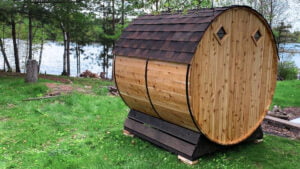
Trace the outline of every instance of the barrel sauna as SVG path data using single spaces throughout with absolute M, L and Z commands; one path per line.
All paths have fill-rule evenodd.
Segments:
M 277 63 L 278 59 L 277 50 L 272 32 L 266 20 L 257 12 L 249 7 L 239 6 L 192 10 L 185 13 L 162 13 L 158 15 L 147 15 L 138 17 L 126 28 L 117 42 L 114 52 L 115 56 L 114 67 L 114 78 L 121 97 L 128 107 L 132 109 L 194 131 L 203 133 L 208 139 L 218 144 L 225 145 L 237 144 L 251 135 L 260 125 L 271 103 L 275 87 L 277 74 Z

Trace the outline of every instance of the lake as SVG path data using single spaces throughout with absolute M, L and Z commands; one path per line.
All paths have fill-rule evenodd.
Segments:
M 42 60 L 40 72 L 53 75 L 61 75 L 63 68 L 63 57 L 64 47 L 62 43 L 48 41 L 44 45 Z M 103 59 L 99 57 L 104 47 L 100 44 L 91 44 L 83 47 L 84 52 L 81 56 L 81 72 L 84 72 L 85 70 L 89 70 L 94 73 L 100 74 L 103 70 Z M 21 72 L 24 72 L 25 63 L 25 59 L 27 52 L 27 48 L 26 41 L 19 40 L 19 52 L 20 58 Z M 5 43 L 6 53 L 8 56 L 9 61 L 14 70 L 15 69 L 14 60 L 12 40 L 10 39 L 5 39 Z M 75 51 L 71 51 L 70 58 L 70 70 L 71 76 L 77 76 L 76 62 Z M 38 61 L 39 58 L 39 52 L 40 45 L 33 45 L 33 58 Z M 112 76 L 112 59 L 109 59 L 109 67 L 107 75 L 110 79 Z M 0 54 L 0 69 L 4 69 L 4 61 L 1 51 Z M 74 47 L 74 44 L 71 44 L 71 48 Z
M 299 68 L 300 68 L 300 43 L 288 43 L 282 46 L 283 47 L 283 52 L 282 52 L 278 55 L 283 56 L 281 55 L 286 56 L 283 58 L 290 60 L 288 59 L 295 61 L 296 66 Z M 281 52 L 282 50 L 282 49 L 280 50 Z
M 63 69 L 63 52 L 64 48 L 62 43 L 47 41 L 44 45 L 43 55 L 42 60 L 41 68 L 40 72 L 43 73 L 55 75 L 60 75 Z M 83 47 L 84 52 L 81 56 L 81 72 L 84 72 L 85 70 L 89 70 L 94 73 L 100 74 L 103 70 L 103 59 L 99 57 L 104 47 L 100 44 L 91 44 Z M 283 47 L 286 52 L 280 54 L 280 55 L 289 56 L 290 60 L 294 60 L 298 68 L 300 68 L 300 43 L 290 43 L 283 46 Z M 18 40 L 19 46 L 19 53 L 21 60 L 20 65 L 21 63 L 21 71 L 24 72 L 25 59 L 27 51 L 27 42 L 22 40 Z M 14 61 L 12 41 L 11 39 L 5 39 L 5 46 L 9 61 L 12 67 L 14 68 Z M 71 58 L 70 56 L 71 62 L 71 76 L 77 76 L 76 63 L 75 52 L 71 50 Z M 38 60 L 39 56 L 39 49 L 40 45 L 34 45 L 33 50 L 33 58 Z M 107 74 L 110 79 L 112 76 L 112 58 L 109 61 L 109 68 Z M 0 51 L 0 69 L 4 69 L 4 60 Z M 70 47 L 75 47 L 72 43 Z

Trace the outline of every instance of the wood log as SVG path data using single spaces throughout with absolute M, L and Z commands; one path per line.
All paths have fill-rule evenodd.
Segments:
M 46 96 L 42 97 L 32 98 L 25 99 L 22 101 L 30 101 L 37 100 L 48 99 L 61 96 L 62 95 L 55 95 L 53 96 Z
M 35 60 L 28 60 L 26 64 L 26 70 L 27 72 L 25 78 L 25 82 L 28 83 L 34 83 L 38 81 L 38 62 Z
M 273 113 L 269 113 L 268 115 L 278 118 L 286 120 L 287 120 L 290 118 L 286 115 L 282 115 Z

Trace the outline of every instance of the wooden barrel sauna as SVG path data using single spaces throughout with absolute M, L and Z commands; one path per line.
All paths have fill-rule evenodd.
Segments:
M 224 145 L 236 144 L 246 139 L 259 127 L 271 103 L 276 82 L 278 56 L 274 38 L 271 30 L 265 19 L 257 12 L 249 7 L 239 6 L 193 10 L 184 13 L 164 13 L 157 15 L 151 15 L 141 16 L 136 19 L 126 28 L 117 42 L 115 50 L 114 76 L 117 87 L 124 102 L 132 109 L 164 120 L 177 125 L 202 133 L 213 142 Z

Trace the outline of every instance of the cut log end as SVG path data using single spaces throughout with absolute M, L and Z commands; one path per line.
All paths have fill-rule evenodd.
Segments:
M 198 163 L 200 161 L 196 160 L 192 161 L 182 156 L 178 155 L 178 159 L 182 162 L 189 165 L 194 165 Z
M 256 144 L 264 142 L 263 141 L 263 139 L 255 139 L 253 142 Z
M 27 71 L 25 78 L 25 82 L 28 83 L 36 83 L 38 80 L 38 62 L 35 60 L 28 60 L 26 64 L 26 73 Z

